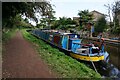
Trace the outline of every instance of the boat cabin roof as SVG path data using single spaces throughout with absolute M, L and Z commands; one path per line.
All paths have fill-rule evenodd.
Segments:
M 43 30 L 45 29 L 41 30 L 44 32 L 48 32 L 52 34 L 59 35 L 67 35 L 71 38 L 73 38 L 73 36 L 77 38 L 79 38 L 81 37 L 77 37 L 80 35 L 78 34 L 65 32 L 61 32 L 58 30 L 46 30 L 48 29 Z M 38 28 L 38 30 L 39 30 L 39 29 Z

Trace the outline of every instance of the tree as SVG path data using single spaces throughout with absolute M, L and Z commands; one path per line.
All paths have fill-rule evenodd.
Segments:
M 56 28 L 60 29 L 67 30 L 72 27 L 70 26 L 72 25 L 76 25 L 76 22 L 74 21 L 70 18 L 64 17 L 60 17 L 58 21 L 58 25 L 60 25 Z
M 92 18 L 93 20 L 92 15 L 93 14 L 89 14 L 91 13 L 87 10 L 83 10 L 85 11 L 79 11 L 78 14 L 80 16 L 80 20 L 79 23 L 80 21 L 80 26 L 86 25 L 88 22 L 92 22 Z
M 112 30 L 112 18 L 113 16 L 111 14 L 112 10 L 111 12 L 112 9 L 110 4 L 108 4 L 103 6 L 107 7 L 108 11 L 108 15 L 110 23 L 110 27 Z
M 43 2 L 3 2 L 2 5 L 2 15 L 3 13 L 2 17 L 3 21 L 3 26 L 7 26 L 7 28 L 9 24 L 13 22 L 12 21 L 12 19 L 14 19 L 17 14 L 25 15 L 26 17 L 31 18 L 35 21 L 38 22 L 37 17 L 36 19 L 35 13 L 40 13 L 40 15 L 45 16 L 43 15 L 48 15 L 48 16 L 52 14 L 51 12 L 53 9 L 52 10 L 52 6 L 49 1 L 44 0 Z M 11 25 L 10 27 L 13 25 L 12 23 Z
M 90 37 L 90 32 L 91 26 L 93 22 L 92 20 L 93 20 L 92 16 L 94 15 L 90 13 L 89 10 L 85 10 L 83 11 L 79 11 L 78 14 L 80 17 L 79 21 L 80 25 L 80 28 L 82 32 L 83 30 L 82 34 L 84 31 L 87 31 Z
M 57 29 L 60 25 L 60 24 L 59 20 L 56 20 L 52 22 L 52 26 L 50 27 L 53 29 Z
M 120 32 L 120 27 L 119 23 L 120 25 L 119 21 L 120 23 L 119 19 L 120 20 L 118 16 L 120 15 L 120 1 L 115 1 L 115 2 L 110 5 L 111 4 L 105 5 L 108 9 L 108 14 L 110 21 L 110 32 L 112 33 L 119 34 Z M 112 24 L 112 19 L 113 17 L 113 22 Z M 112 16 L 111 15 L 112 12 Z
M 53 14 L 51 14 L 47 16 L 46 15 L 46 20 L 48 28 L 51 29 L 51 23 L 56 20 L 56 17 L 54 17 L 55 11 L 52 10 L 51 13 Z
M 29 23 L 28 19 L 26 18 L 23 20 L 27 23 Z
M 114 27 L 111 29 L 113 29 L 113 33 L 118 34 L 120 34 L 120 22 L 119 24 L 120 20 L 119 22 L 120 18 L 120 17 L 117 16 L 120 16 L 120 1 L 116 1 L 112 8 L 113 14 L 113 19 Z
M 106 28 L 107 26 L 106 22 L 105 17 L 101 17 L 97 22 L 95 25 L 95 32 L 99 33 L 103 32 Z
M 46 26 L 46 18 L 41 18 L 40 21 L 41 26 L 42 24 L 42 27 Z
M 69 28 L 73 28 L 73 25 L 77 25 L 75 24 L 77 23 L 70 18 L 64 17 L 59 17 L 59 21 L 58 19 L 57 21 L 55 17 L 51 22 L 51 28 L 54 29 L 59 29 L 68 30 Z

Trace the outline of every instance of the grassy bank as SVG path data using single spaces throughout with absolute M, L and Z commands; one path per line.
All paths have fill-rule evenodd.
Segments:
M 51 69 L 53 71 L 57 74 L 58 74 L 58 77 L 67 78 L 95 78 L 93 79 L 98 78 L 102 77 L 100 75 L 100 74 L 97 73 L 91 69 L 86 66 L 85 64 L 81 63 L 74 59 L 66 55 L 62 52 L 61 52 L 57 49 L 52 47 L 43 41 L 39 39 L 38 39 L 30 34 L 24 30 L 22 30 L 22 31 L 24 38 L 28 40 L 36 45 L 36 49 L 37 49 L 39 54 L 43 60 L 45 60 L 46 63 L 48 63 L 48 65 Z

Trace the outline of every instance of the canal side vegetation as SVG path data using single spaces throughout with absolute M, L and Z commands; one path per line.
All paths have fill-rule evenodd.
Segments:
M 51 13 L 48 14 L 48 12 L 52 12 L 53 9 L 52 8 L 51 4 L 47 1 L 42 0 L 44 1 L 42 2 L 36 2 L 38 3 L 34 2 L 36 3 L 32 2 L 31 3 L 27 2 L 18 2 L 20 3 L 16 2 L 6 2 L 2 3 L 2 39 L 4 42 L 9 40 L 12 34 L 15 30 L 14 28 L 20 28 L 24 26 L 25 27 L 34 27 L 29 23 L 28 19 L 31 19 L 37 22 L 37 19 L 35 15 L 36 12 L 39 12 L 42 16 L 47 15 L 51 15 Z M 25 19 L 22 18 L 25 17 Z
M 6 43 L 9 42 L 9 41 L 15 34 L 18 29 L 17 28 L 9 29 L 10 28 L 7 29 L 6 27 L 5 31 L 2 32 L 2 44 L 1 42 L 2 47 L 1 46 L 0 48 L 2 48 L 2 55 L 6 50 L 5 48 L 4 48 Z
M 23 35 L 25 39 L 29 40 L 31 42 L 36 45 L 36 48 L 40 56 L 43 60 L 45 60 L 46 63 L 48 63 L 48 65 L 51 69 L 52 70 L 59 75 L 58 76 L 58 77 L 67 78 L 101 78 L 101 75 L 98 73 L 97 73 L 93 70 L 86 66 L 85 64 L 81 63 L 74 59 L 69 56 L 65 55 L 64 53 L 60 51 L 56 48 L 54 48 L 45 42 L 35 37 L 29 33 L 24 29 L 25 30 L 22 30 Z
M 18 29 L 14 28 L 12 29 L 4 29 L 7 30 L 2 33 L 2 42 L 5 43 L 11 39 L 14 35 L 15 33 Z

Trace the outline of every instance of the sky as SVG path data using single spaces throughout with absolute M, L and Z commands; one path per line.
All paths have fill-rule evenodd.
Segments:
M 56 6 L 54 7 L 53 7 L 56 12 L 55 16 L 58 18 L 61 17 L 65 16 L 66 17 L 72 17 L 70 18 L 75 17 L 79 15 L 77 15 L 79 11 L 83 10 L 87 10 L 87 8 L 90 12 L 91 11 L 95 10 L 100 12 L 104 14 L 108 14 L 108 12 L 107 7 L 103 6 L 106 4 L 107 6 L 107 4 L 111 4 L 115 1 L 117 0 L 51 0 L 50 2 L 54 5 Z

